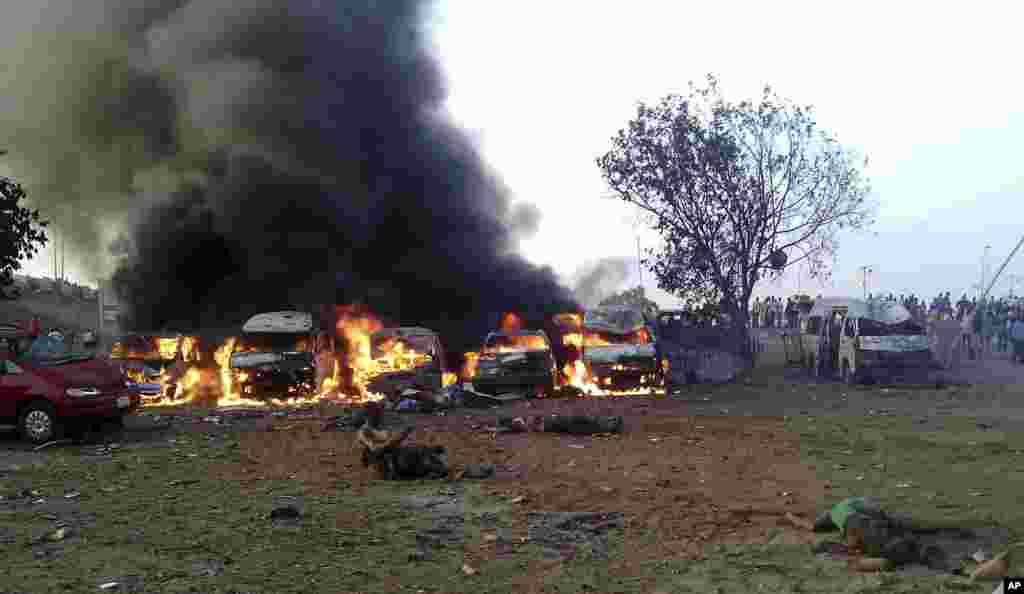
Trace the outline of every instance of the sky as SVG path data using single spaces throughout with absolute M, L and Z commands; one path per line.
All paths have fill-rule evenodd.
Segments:
M 925 294 L 974 292 L 986 262 L 989 279 L 1024 234 L 1019 205 L 1024 198 L 1024 181 L 1017 141 L 1024 136 L 1024 79 L 1018 75 L 1019 34 L 1024 5 L 1008 2 L 807 2 L 687 3 L 668 1 L 601 2 L 524 0 L 516 3 L 440 0 L 429 28 L 448 80 L 448 112 L 475 138 L 486 161 L 504 180 L 515 200 L 534 203 L 544 215 L 537 234 L 521 243 L 523 253 L 533 262 L 552 266 L 569 285 L 585 263 L 606 257 L 636 257 L 637 246 L 656 247 L 659 237 L 637 225 L 634 212 L 622 202 L 610 198 L 594 160 L 610 148 L 610 139 L 635 113 L 637 101 L 654 102 L 666 94 L 686 92 L 687 84 L 714 72 L 729 100 L 755 98 L 765 83 L 800 104 L 814 104 L 820 125 L 836 133 L 840 142 L 870 157 L 867 172 L 881 211 L 872 231 L 843 235 L 831 281 L 813 281 L 800 269 L 758 288 L 756 294 L 860 295 L 863 291 L 861 267 L 871 267 L 867 290 Z M 1024 292 L 1023 253 L 1011 262 L 993 292 L 1005 295 L 1016 273 L 1018 293 Z M 643 272 L 642 282 L 663 307 L 677 304 L 671 296 L 657 290 L 650 273 Z M 49 271 L 49 247 L 26 267 L 35 275 Z M 641 281 L 636 271 L 626 285 Z
M 861 266 L 871 267 L 867 290 L 935 294 L 941 290 L 962 294 L 981 281 L 983 259 L 992 275 L 1024 234 L 1019 204 L 1024 200 L 1024 177 L 1016 141 L 1024 135 L 1024 78 L 1014 74 L 1023 4 L 999 2 L 754 2 L 744 3 L 525 1 L 510 3 L 449 0 L 441 3 L 434 25 L 436 44 L 450 82 L 449 110 L 461 125 L 474 132 L 485 158 L 503 177 L 517 199 L 534 202 L 544 213 L 539 234 L 521 245 L 526 256 L 570 278 L 587 257 L 636 255 L 637 234 L 628 205 L 611 199 L 593 160 L 610 148 L 610 139 L 635 113 L 637 101 L 654 102 L 666 94 L 686 92 L 688 81 L 702 82 L 707 73 L 714 73 L 729 100 L 755 98 L 765 83 L 800 104 L 814 104 L 820 125 L 836 133 L 840 142 L 869 156 L 867 172 L 880 207 L 877 225 L 869 232 L 843 236 L 831 281 L 813 282 L 797 269 L 777 283 L 768 283 L 756 293 L 783 295 L 802 289 L 813 294 L 858 295 L 863 293 Z M 1017 293 L 1024 291 L 1024 253 L 1012 261 L 993 290 L 997 295 L 1010 290 L 1009 273 L 1021 275 Z M 657 246 L 657 235 L 640 229 L 641 246 Z M 662 304 L 674 304 L 672 297 L 653 291 L 653 276 L 643 279 Z

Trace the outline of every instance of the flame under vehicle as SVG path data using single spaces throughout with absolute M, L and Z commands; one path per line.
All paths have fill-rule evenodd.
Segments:
M 275 398 L 310 397 L 317 393 L 315 362 L 313 347 L 316 341 L 313 316 L 309 312 L 287 311 L 261 313 L 252 317 L 243 325 L 242 334 L 229 363 L 234 382 L 239 388 L 241 396 L 258 399 Z
M 480 351 L 475 374 L 472 379 L 474 389 L 481 393 L 495 395 L 510 392 L 521 392 L 530 397 L 542 397 L 554 390 L 557 374 L 557 366 L 547 334 L 541 330 L 493 331 L 487 335 Z
M 446 369 L 444 352 L 439 336 L 433 330 L 419 327 L 398 327 L 383 329 L 372 334 L 370 340 L 370 362 L 368 390 L 392 398 L 399 396 L 406 390 L 437 392 L 443 387 Z
M 123 373 L 134 383 L 142 397 L 147 400 L 156 399 L 166 396 L 168 387 L 164 381 L 170 369 L 174 364 L 177 351 L 184 346 L 182 336 L 171 334 L 148 334 L 134 333 L 121 336 L 112 345 L 110 355 L 112 362 L 120 366 Z
M 594 381 L 601 389 L 615 391 L 662 388 L 663 378 L 659 365 L 653 329 L 640 309 L 621 306 L 600 308 L 586 311 L 583 318 L 582 360 Z

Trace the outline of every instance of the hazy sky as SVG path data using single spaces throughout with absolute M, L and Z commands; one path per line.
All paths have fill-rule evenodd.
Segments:
M 795 272 L 780 284 L 762 287 L 761 293 L 785 294 L 799 288 L 829 295 L 860 294 L 858 267 L 873 266 L 869 288 L 903 292 L 970 291 L 979 280 L 985 244 L 991 245 L 989 268 L 994 271 L 1024 233 L 1020 216 L 1024 184 L 1018 140 L 1024 136 L 1024 83 L 1019 73 L 1021 4 L 1010 2 L 764 2 L 701 3 L 636 0 L 632 2 L 441 0 L 432 29 L 449 81 L 451 114 L 477 138 L 485 159 L 503 177 L 516 199 L 535 203 L 544 214 L 539 233 L 522 244 L 527 258 L 553 267 L 569 281 L 586 259 L 636 254 L 637 232 L 628 206 L 608 198 L 594 159 L 610 146 L 609 138 L 633 116 L 637 100 L 654 101 L 714 72 L 730 99 L 754 98 L 765 83 L 801 104 L 814 104 L 821 124 L 835 132 L 841 142 L 869 155 L 868 174 L 882 207 L 874 232 L 843 238 L 833 283 L 813 284 Z M 995 292 L 1009 290 L 1008 273 L 1022 274 L 1017 292 L 1024 292 L 1024 254 L 1012 261 Z M 48 269 L 46 252 L 29 269 L 37 273 Z M 640 230 L 640 244 L 653 247 L 658 237 Z
M 980 279 L 984 245 L 992 245 L 989 266 L 994 271 L 1024 233 L 1024 223 L 1019 216 L 1024 190 L 1018 139 L 1024 137 L 1024 78 L 1017 73 L 1023 5 L 1009 2 L 762 2 L 702 3 L 638 0 L 633 2 L 527 1 L 512 3 L 448 0 L 441 4 L 435 36 L 450 82 L 450 110 L 463 125 L 475 131 L 488 161 L 502 174 L 518 199 L 535 202 L 545 214 L 538 236 L 523 244 L 526 255 L 569 276 L 586 256 L 634 255 L 637 243 L 626 205 L 599 198 L 607 193 L 593 159 L 610 147 L 609 138 L 634 115 L 637 100 L 653 101 L 715 72 L 730 99 L 754 98 L 765 82 L 799 103 L 816 105 L 819 122 L 869 157 L 868 174 L 882 206 L 875 234 L 848 237 L 842 242 L 833 284 L 802 286 L 827 294 L 860 294 L 857 267 L 873 266 L 869 287 L 897 291 L 966 291 Z M 780 294 L 801 284 L 796 275 L 764 290 Z M 1024 273 L 1022 254 L 1004 272 Z M 641 243 L 652 246 L 657 238 L 646 234 Z M 995 291 L 1006 292 L 1010 284 L 1002 280 Z

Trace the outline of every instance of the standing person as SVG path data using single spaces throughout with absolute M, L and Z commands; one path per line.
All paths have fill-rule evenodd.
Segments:
M 33 339 L 37 338 L 41 333 L 41 325 L 40 320 L 38 315 L 34 315 L 30 321 L 28 335 Z
M 1004 306 L 1000 306 L 995 320 L 997 331 L 997 343 L 996 348 L 997 352 L 1002 353 L 1007 352 L 1009 344 L 1009 319 L 1008 312 Z
M 1024 319 L 1021 319 L 1020 311 L 1018 310 L 1011 313 L 1013 317 L 1010 327 L 1010 337 L 1013 346 L 1012 361 L 1019 362 L 1024 362 Z
M 751 318 L 752 320 L 752 325 L 755 329 L 759 328 L 759 320 L 758 318 L 760 310 L 761 304 L 760 297 L 756 297 L 753 305 Z

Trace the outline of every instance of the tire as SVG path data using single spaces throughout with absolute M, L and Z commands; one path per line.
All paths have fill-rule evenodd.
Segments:
M 59 423 L 53 406 L 44 401 L 34 401 L 23 407 L 18 420 L 18 428 L 21 435 L 25 440 L 36 445 L 40 445 L 60 438 L 62 434 L 62 429 Z

